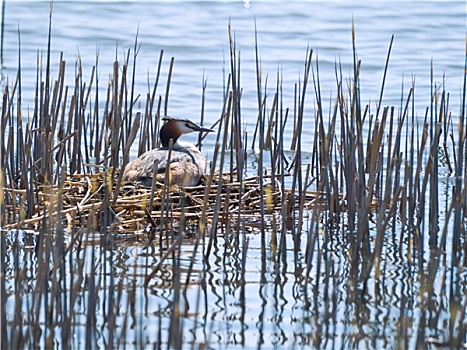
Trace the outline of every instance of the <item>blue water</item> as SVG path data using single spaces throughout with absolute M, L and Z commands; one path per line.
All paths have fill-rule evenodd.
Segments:
M 394 37 L 382 105 L 394 105 L 398 111 L 411 85 L 415 80 L 415 112 L 422 119 L 431 97 L 431 64 L 433 64 L 435 86 L 450 92 L 450 105 L 454 121 L 459 113 L 464 71 L 466 24 L 466 6 L 464 1 L 324 2 L 253 1 L 125 1 L 54 1 L 52 21 L 52 62 L 58 63 L 61 51 L 67 63 L 67 83 L 72 87 L 76 60 L 80 58 L 84 67 L 84 76 L 89 77 L 99 55 L 98 74 L 101 87 L 105 88 L 115 60 L 123 62 L 128 50 L 133 48 L 137 34 L 139 47 L 136 68 L 136 92 L 144 97 L 155 78 L 160 51 L 164 49 L 160 94 L 165 94 L 166 78 L 171 56 L 175 58 L 169 101 L 168 115 L 199 120 L 203 78 L 207 80 L 205 116 L 207 126 L 214 123 L 222 112 L 224 82 L 229 68 L 228 26 L 230 22 L 241 57 L 242 115 L 250 133 L 257 120 L 255 49 L 255 26 L 264 82 L 270 87 L 272 97 L 278 71 L 281 75 L 285 107 L 293 107 L 294 85 L 302 80 L 307 47 L 313 50 L 314 62 L 318 59 L 321 93 L 325 101 L 333 101 L 336 90 L 335 64 L 341 61 L 344 76 L 352 77 L 353 61 L 351 29 L 355 25 L 357 54 L 361 62 L 361 101 L 370 104 L 373 112 L 379 95 L 390 39 Z M 333 285 L 324 291 L 323 263 L 313 265 L 311 286 L 319 290 L 317 300 L 309 301 L 295 270 L 292 238 L 287 234 L 287 267 L 279 275 L 280 283 L 276 284 L 275 255 L 270 249 L 263 266 L 260 239 L 256 230 L 248 228 L 246 233 L 248 248 L 244 307 L 239 305 L 241 289 L 237 264 L 241 257 L 228 236 L 220 236 L 218 246 L 225 250 L 214 250 L 206 266 L 198 250 L 190 285 L 185 295 L 180 298 L 183 310 L 189 311 L 184 320 L 183 340 L 222 348 L 255 347 L 263 341 L 265 347 L 378 348 L 396 348 L 401 309 L 414 324 L 408 327 L 409 346 L 414 347 L 422 300 L 405 300 L 417 295 L 417 274 L 412 272 L 416 265 L 407 254 L 409 243 L 397 234 L 388 236 L 384 251 L 385 278 L 371 280 L 367 294 L 354 303 L 350 303 L 346 277 L 349 255 L 347 237 L 343 235 L 328 243 L 332 260 Z M 148 295 L 143 286 L 143 274 L 157 264 L 159 255 L 150 253 L 139 240 L 117 237 L 113 253 L 90 246 L 79 253 L 72 252 L 67 270 L 80 258 L 86 257 L 90 269 L 109 283 L 104 267 L 112 266 L 124 285 L 121 309 L 123 314 L 135 292 L 137 309 L 134 329 L 129 326 L 127 342 L 155 344 L 160 321 L 165 332 L 170 322 L 172 273 L 170 264 L 150 283 Z M 32 115 L 38 53 L 45 62 L 50 4 L 46 1 L 6 1 L 2 82 L 13 85 L 20 60 L 22 75 L 23 115 Z M 87 290 L 83 287 L 82 302 L 76 310 L 77 333 L 72 348 L 83 348 L 87 313 Z M 25 255 L 18 263 L 34 273 L 30 234 L 9 232 L 7 238 L 10 248 L 18 235 Z M 307 138 L 307 126 L 314 122 L 315 104 L 314 90 L 309 86 L 303 142 L 305 148 L 311 146 L 312 137 Z M 103 318 L 98 317 L 97 324 L 100 331 L 96 343 L 103 347 L 109 339 Z M 188 240 L 182 248 L 182 269 L 186 269 L 194 245 Z M 446 191 L 441 202 L 444 207 L 451 192 L 452 179 L 440 176 L 440 181 L 446 181 Z M 449 324 L 450 316 L 447 306 L 437 317 L 440 325 Z M 6 309 L 14 310 L 13 279 L 11 279 Z M 427 335 L 443 337 L 443 329 L 435 321 Z M 96 308 L 99 317 L 106 313 L 104 296 Z M 215 134 L 206 139 L 206 151 L 212 150 Z M 335 310 L 328 310 L 327 298 L 334 298 Z M 55 65 L 51 75 L 57 77 L 59 67 Z M 123 315 L 115 320 L 122 329 Z M 93 248 L 97 257 L 95 262 L 91 261 Z M 286 144 L 291 138 L 287 132 L 284 136 Z M 271 229 L 267 234 L 267 243 L 271 240 Z M 441 276 L 446 277 L 449 272 L 443 269 Z M 104 285 L 99 293 L 109 292 Z M 207 286 L 200 288 L 201 278 Z M 30 292 L 24 299 L 33 298 Z M 162 340 L 167 341 L 167 331 Z
M 227 27 L 230 21 L 241 58 L 242 108 L 245 121 L 253 126 L 256 120 L 257 106 L 255 60 L 255 25 L 257 29 L 258 46 L 264 81 L 274 91 L 278 70 L 281 74 L 285 107 L 293 107 L 294 84 L 303 80 L 304 64 L 307 48 L 312 48 L 319 63 L 319 75 L 323 100 L 328 101 L 335 96 L 335 63 L 342 62 L 344 77 L 351 77 L 353 65 L 351 34 L 352 20 L 355 26 L 358 59 L 362 60 L 361 77 L 361 98 L 364 103 L 371 103 L 374 112 L 374 103 L 379 97 L 385 63 L 391 36 L 395 36 L 390 61 L 382 105 L 400 106 L 402 92 L 405 96 L 414 79 L 417 115 L 423 117 L 430 100 L 430 67 L 433 62 L 435 84 L 442 84 L 451 95 L 451 105 L 454 116 L 459 115 L 465 48 L 465 1 L 325 2 L 300 2 L 278 1 L 272 2 L 242 1 L 182 1 L 178 2 L 144 1 L 109 2 L 105 1 L 56 1 L 53 6 L 52 23 L 52 62 L 57 62 L 62 51 L 67 64 L 67 81 L 72 86 L 76 59 L 80 57 L 84 67 L 84 76 L 89 77 L 98 53 L 100 85 L 105 86 L 112 71 L 112 63 L 116 58 L 122 63 L 128 50 L 133 48 L 137 32 L 140 49 L 137 57 L 136 80 L 136 92 L 144 96 L 154 81 L 160 50 L 164 50 L 160 94 L 165 94 L 166 77 L 171 56 L 175 58 L 168 110 L 169 115 L 200 120 L 202 77 L 207 80 L 205 112 L 207 123 L 213 123 L 221 114 L 224 80 L 229 70 L 229 51 Z M 46 1 L 6 1 L 3 77 L 13 81 L 16 75 L 20 39 L 23 98 L 26 106 L 32 106 L 38 54 L 43 55 L 46 50 L 50 4 Z M 309 87 L 307 110 L 308 120 L 314 117 L 314 91 Z

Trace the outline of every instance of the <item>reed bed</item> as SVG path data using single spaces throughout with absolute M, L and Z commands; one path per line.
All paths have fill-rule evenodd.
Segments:
M 246 135 L 241 103 L 242 95 L 240 57 L 229 25 L 230 65 L 227 75 L 222 109 L 214 127 L 218 128 L 214 154 L 202 184 L 189 189 L 154 183 L 152 188 L 122 181 L 121 173 L 128 162 L 131 148 L 139 153 L 157 147 L 160 121 L 167 111 L 174 58 L 170 59 L 168 74 L 161 72 L 164 52 L 160 53 L 157 73 L 144 96 L 135 91 L 135 71 L 139 50 L 138 37 L 121 64 L 117 59 L 105 89 L 97 77 L 98 61 L 85 83 L 79 58 L 73 86 L 65 83 L 66 62 L 59 60 L 57 77 L 51 75 L 50 35 L 45 61 L 38 56 L 35 102 L 31 117 L 26 118 L 22 107 L 21 68 L 15 80 L 4 82 L 1 119 L 0 194 L 3 258 L 1 281 L 2 302 L 10 312 L 2 314 L 2 348 L 48 347 L 119 347 L 129 343 L 140 346 L 205 348 L 216 341 L 248 347 L 248 293 L 252 290 L 248 264 L 252 250 L 257 255 L 258 285 L 262 311 L 255 322 L 259 334 L 257 346 L 263 344 L 268 322 L 265 313 L 270 302 L 262 289 L 270 286 L 279 327 L 284 326 L 285 288 L 293 283 L 292 294 L 304 323 L 312 328 L 294 335 L 291 343 L 317 347 L 350 347 L 423 348 L 433 345 L 461 348 L 467 342 L 465 322 L 467 303 L 465 268 L 467 254 L 466 223 L 465 105 L 466 86 L 464 82 L 461 111 L 452 114 L 449 108 L 450 95 L 432 78 L 432 97 L 423 119 L 416 115 L 413 98 L 415 83 L 402 95 L 400 107 L 382 106 L 386 72 L 393 42 L 391 38 L 377 106 L 363 105 L 360 99 L 360 62 L 353 33 L 353 76 L 345 80 L 340 63 L 334 69 L 337 91 L 328 111 L 321 95 L 319 65 L 310 48 L 305 55 L 303 74 L 295 86 L 293 107 L 285 107 L 280 71 L 272 87 L 267 87 L 256 44 L 257 120 L 254 135 Z M 236 315 L 222 319 L 229 325 L 241 325 L 234 343 L 218 334 L 208 319 L 210 290 L 215 291 L 216 306 L 231 300 Z M 376 310 L 387 310 L 388 328 L 379 329 L 383 338 L 363 332 L 365 326 L 382 322 L 365 308 L 368 302 Z M 385 293 L 394 277 L 389 268 L 392 259 L 402 262 L 403 288 Z M 255 149 L 258 162 L 255 176 L 246 176 L 248 150 Z M 456 183 L 442 188 L 438 173 L 441 165 Z M 129 258 L 122 240 L 132 240 L 131 248 L 142 246 L 137 259 Z M 226 271 L 221 290 L 212 275 L 215 269 Z M 148 300 L 164 293 L 169 290 L 156 311 Z M 277 346 L 289 344 L 291 338 L 279 332 Z M 294 130 L 290 146 L 283 137 L 285 130 Z M 303 137 L 313 140 L 311 149 L 303 149 Z M 302 162 L 304 151 L 311 155 L 309 165 Z M 136 102 L 144 106 L 144 112 L 134 113 Z M 312 99 L 314 111 L 307 110 L 305 102 Z M 22 241 L 22 231 L 36 233 Z M 293 160 L 286 157 L 285 150 L 293 150 Z M 311 121 L 312 131 L 303 129 Z M 186 302 L 189 293 L 195 301 Z M 263 162 L 266 154 L 272 163 Z

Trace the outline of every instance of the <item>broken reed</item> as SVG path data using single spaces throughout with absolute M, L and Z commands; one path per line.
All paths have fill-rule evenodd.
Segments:
M 432 99 L 422 122 L 415 114 L 413 84 L 402 101 L 400 110 L 382 106 L 385 78 L 392 44 L 391 40 L 376 113 L 361 104 L 359 93 L 360 62 L 355 49 L 355 35 L 353 31 L 353 76 L 347 86 L 340 64 L 336 64 L 335 75 L 337 90 L 331 109 L 326 113 L 321 95 L 319 66 L 310 48 L 306 53 L 303 75 L 295 85 L 293 108 L 284 107 L 281 72 L 277 73 L 274 87 L 270 90 L 263 75 L 256 43 L 257 123 L 253 136 L 247 135 L 241 110 L 240 59 L 229 25 L 230 69 L 224 93 L 224 104 L 216 125 L 218 129 L 213 157 L 203 186 L 193 190 L 205 200 L 192 211 L 185 195 L 164 185 L 155 204 L 155 184 L 148 195 L 150 200 L 140 220 L 150 228 L 145 245 L 152 246 L 156 226 L 159 259 L 156 267 L 146 266 L 144 288 L 148 288 L 164 263 L 171 258 L 173 269 L 173 299 L 168 342 L 176 347 L 182 346 L 179 335 L 183 328 L 179 299 L 188 286 L 195 256 L 200 249 L 207 263 L 213 249 L 233 249 L 240 258 L 243 281 L 248 247 L 247 225 L 252 216 L 261 235 L 261 271 L 265 271 L 267 250 L 275 251 L 277 284 L 286 277 L 281 272 L 286 263 L 286 234 L 292 234 L 296 280 L 300 284 L 313 286 L 304 293 L 318 293 L 318 280 L 311 275 L 312 266 L 318 266 L 318 275 L 324 274 L 325 285 L 333 284 L 332 269 L 332 259 L 329 244 L 339 232 L 347 232 L 351 257 L 348 279 L 350 298 L 357 298 L 358 288 L 386 277 L 382 252 L 387 231 L 400 235 L 400 241 L 412 242 L 406 247 L 400 246 L 397 254 L 411 256 L 418 264 L 421 284 L 419 297 L 427 301 L 434 297 L 433 282 L 439 273 L 438 264 L 448 245 L 452 250 L 451 271 L 467 258 L 464 227 L 466 176 L 465 152 L 465 83 L 460 117 L 453 116 L 449 110 L 449 94 L 432 79 Z M 1 127 L 0 205 L 2 226 L 14 224 L 21 227 L 34 223 L 39 234 L 33 243 L 39 260 L 30 314 L 24 320 L 20 312 L 8 323 L 9 334 L 3 329 L 7 319 L 2 315 L 2 346 L 23 347 L 28 344 L 50 347 L 58 336 L 64 346 L 70 346 L 76 326 L 73 313 L 81 287 L 86 279 L 88 305 L 95 305 L 101 292 L 109 299 L 104 311 L 109 337 L 105 346 L 125 343 L 127 327 L 117 327 L 116 320 L 122 306 L 132 315 L 135 311 L 135 299 L 121 300 L 123 285 L 111 265 L 104 264 L 103 276 L 86 270 L 82 243 L 89 241 L 88 232 L 98 232 L 99 257 L 92 256 L 92 267 L 114 253 L 115 229 L 121 222 L 117 208 L 125 199 L 121 191 L 126 189 L 117 169 L 127 164 L 131 147 L 137 147 L 139 153 L 157 147 L 160 119 L 168 110 L 170 81 L 174 62 L 172 57 L 166 79 L 165 94 L 159 92 L 163 51 L 159 57 L 157 73 L 144 99 L 134 91 L 136 62 L 139 48 L 136 38 L 132 57 L 129 49 L 121 65 L 116 59 L 102 102 L 97 60 L 88 83 L 84 82 L 81 61 L 77 59 L 74 86 L 65 85 L 66 62 L 60 57 L 58 77 L 51 77 L 50 43 L 43 72 L 42 56 L 38 55 L 35 105 L 30 119 L 22 109 L 21 67 L 11 87 L 9 81 L 4 84 Z M 65 213 L 64 193 L 73 173 L 87 180 L 94 176 L 102 176 L 100 200 L 82 215 L 83 206 Z M 449 346 L 459 346 L 465 337 L 465 327 L 456 328 L 456 320 L 466 317 L 454 278 L 450 278 L 453 321 Z M 185 279 L 181 281 L 180 252 L 182 237 L 194 211 L 196 227 L 190 266 Z M 252 179 L 245 176 L 249 148 L 257 150 L 258 166 L 254 185 L 258 189 L 256 215 L 251 214 L 246 198 Z M 445 165 L 456 175 L 456 185 L 445 203 L 439 203 L 439 157 L 442 148 Z M 97 317 L 90 306 L 86 330 L 86 348 L 96 344 Z M 423 309 L 416 347 L 425 347 L 423 334 L 429 310 Z M 219 229 L 236 238 L 222 248 L 217 244 Z M 17 295 L 24 294 L 25 276 L 19 269 L 15 286 Z M 125 211 L 132 214 L 139 205 L 138 199 L 129 197 Z M 306 109 L 310 89 L 314 94 L 314 111 Z M 311 153 L 311 163 L 305 166 L 301 160 L 303 150 Z M 293 130 L 291 145 L 285 144 L 285 130 Z M 142 114 L 133 112 L 136 102 L 145 106 Z M 294 158 L 289 162 L 284 149 L 295 150 Z M 310 149 L 303 149 L 303 137 L 312 140 Z M 21 299 L 15 299 L 15 306 L 19 312 L 24 307 Z M 439 217 L 440 204 L 447 208 L 444 219 Z M 245 285 L 241 285 L 240 302 L 244 306 Z M 49 330 L 48 337 L 40 336 L 41 326 Z M 66 268 L 63 257 L 68 255 L 73 262 Z M 224 173 L 226 157 L 230 157 L 230 169 Z M 312 132 L 304 131 L 304 123 L 314 126 Z M 406 325 L 401 319 L 401 334 L 407 334 Z M 1 285 L 5 296 L 5 274 L 3 270 Z M 271 239 L 267 242 L 265 233 L 272 227 Z M 335 302 L 330 295 L 323 295 L 327 303 Z M 266 165 L 263 159 L 267 153 L 272 163 Z M 71 216 L 66 230 L 64 214 Z M 311 189 L 315 195 L 311 204 L 308 196 Z M 2 234 L 2 253 L 4 257 L 5 238 Z M 272 200 L 273 215 L 266 204 Z M 447 242 L 448 232 L 452 232 L 452 242 Z M 305 265 L 300 258 L 299 253 L 305 253 Z M 67 246 L 65 232 L 72 238 Z M 408 337 L 399 340 L 407 346 Z M 203 102 L 206 84 L 203 77 Z M 54 334 L 61 323 L 60 335 Z M 128 73 L 131 60 L 133 74 Z M 45 325 L 38 321 L 45 316 Z

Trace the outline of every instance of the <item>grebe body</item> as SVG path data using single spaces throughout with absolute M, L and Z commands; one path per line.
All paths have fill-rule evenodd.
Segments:
M 124 170 L 123 179 L 129 181 L 140 181 L 146 186 L 151 186 L 154 176 L 158 182 L 163 183 L 167 172 L 167 167 L 169 167 L 169 184 L 177 184 L 185 187 L 196 186 L 205 172 L 207 159 L 192 143 L 177 141 L 181 135 L 196 132 L 212 132 L 213 130 L 199 126 L 187 119 L 181 119 L 169 117 L 163 117 L 166 122 L 161 128 L 160 131 L 161 148 L 147 151 L 127 165 Z M 169 149 L 170 139 L 174 140 L 169 160 Z M 157 172 L 154 174 L 155 164 L 157 162 Z

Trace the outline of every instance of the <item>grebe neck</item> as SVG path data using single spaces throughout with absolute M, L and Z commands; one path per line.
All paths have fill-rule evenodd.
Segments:
M 173 145 L 175 145 L 180 135 L 173 135 L 176 133 L 170 132 L 169 128 L 172 127 L 168 125 L 171 123 L 165 123 L 160 130 L 160 137 L 161 143 L 163 148 L 168 148 L 170 143 L 170 139 L 174 140 L 173 141 Z

